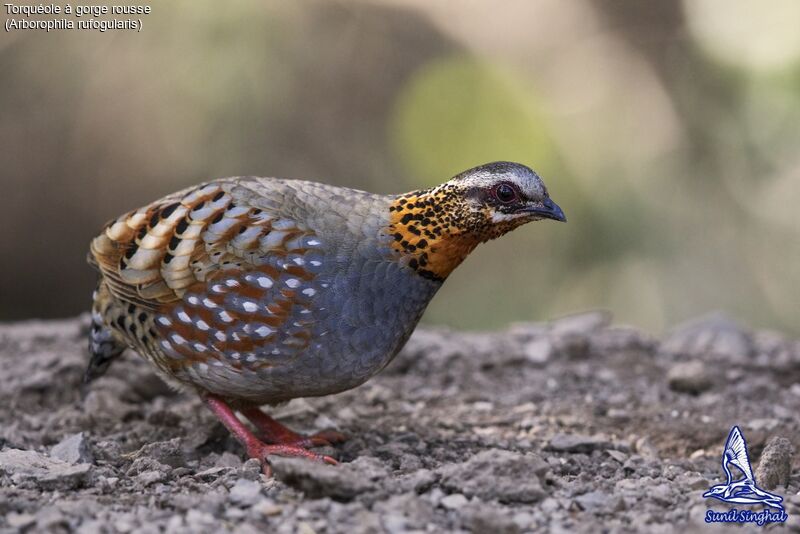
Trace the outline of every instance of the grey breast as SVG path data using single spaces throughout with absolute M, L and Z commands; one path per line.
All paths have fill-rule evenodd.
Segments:
M 240 195 L 251 196 L 250 204 L 279 211 L 284 216 L 301 220 L 319 237 L 322 264 L 314 280 L 314 294 L 302 318 L 298 309 L 296 318 L 310 322 L 310 342 L 307 348 L 293 359 L 244 373 L 250 378 L 240 394 L 257 402 L 275 402 L 303 396 L 317 396 L 343 391 L 361 384 L 389 363 L 406 342 L 430 300 L 442 284 L 422 278 L 399 262 L 390 247 L 390 238 L 383 234 L 388 222 L 390 197 L 302 181 L 285 181 L 280 184 L 280 194 L 275 194 L 275 182 L 256 180 L 242 184 Z

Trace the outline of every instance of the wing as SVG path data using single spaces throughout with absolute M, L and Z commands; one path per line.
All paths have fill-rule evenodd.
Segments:
M 725 447 L 723 458 L 740 469 L 748 480 L 754 480 L 752 470 L 749 459 L 745 440 L 738 426 L 734 426 L 729 434 Z
M 286 181 L 261 179 L 259 191 L 270 191 L 269 199 L 240 184 L 249 179 L 225 179 L 177 193 L 112 221 L 91 244 L 90 262 L 99 269 L 115 298 L 131 305 L 151 316 L 163 352 L 176 362 L 205 362 L 212 358 L 228 357 L 234 366 L 257 361 L 264 365 L 295 356 L 308 344 L 310 336 L 310 300 L 320 288 L 317 276 L 322 267 L 322 239 L 302 221 L 302 203 L 298 201 L 296 189 Z

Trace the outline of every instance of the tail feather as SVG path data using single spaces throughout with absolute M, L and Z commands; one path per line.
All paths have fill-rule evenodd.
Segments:
M 94 301 L 92 313 L 92 321 L 89 339 L 89 349 L 90 359 L 84 377 L 84 383 L 88 383 L 105 374 L 111 364 L 124 352 L 126 345 L 117 338 L 112 330 L 105 323 L 102 317 L 107 316 L 107 309 L 109 305 L 109 297 L 107 289 L 101 281 L 93 296 Z

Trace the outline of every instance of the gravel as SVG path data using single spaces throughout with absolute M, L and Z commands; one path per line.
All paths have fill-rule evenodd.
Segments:
M 271 410 L 277 418 L 303 433 L 333 428 L 351 436 L 347 443 L 317 450 L 340 459 L 339 467 L 288 458 L 273 459 L 273 479 L 262 476 L 257 460 L 244 461 L 242 448 L 193 395 L 173 392 L 135 355 L 127 355 L 86 391 L 80 386 L 85 364 L 86 316 L 64 321 L 36 321 L 0 325 L 0 532 L 159 532 L 394 533 L 417 532 L 671 532 L 705 530 L 705 510 L 726 508 L 701 496 L 709 486 L 725 481 L 719 458 L 730 427 L 738 423 L 746 438 L 759 483 L 784 497 L 791 530 L 799 531 L 800 483 L 794 450 L 800 441 L 800 343 L 773 332 L 747 329 L 720 315 L 702 317 L 672 330 L 663 342 L 630 327 L 613 325 L 608 313 L 586 313 L 545 324 L 519 323 L 502 332 L 458 332 L 421 327 L 390 367 L 362 387 L 331 397 L 298 400 Z

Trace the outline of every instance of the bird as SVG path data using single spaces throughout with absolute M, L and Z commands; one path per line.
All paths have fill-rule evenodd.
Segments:
M 91 242 L 87 261 L 99 272 L 92 308 L 86 383 L 102 375 L 127 347 L 136 351 L 169 385 L 196 393 L 242 445 L 249 457 L 258 459 L 265 474 L 270 475 L 269 457 L 294 456 L 336 465 L 336 460 L 309 449 L 341 442 L 346 437 L 332 430 L 305 436 L 282 425 L 260 408 L 299 398 L 334 394 L 359 386 L 386 366 L 406 343 L 431 299 L 456 267 L 481 243 L 498 237 L 526 223 L 544 219 L 567 222 L 563 211 L 551 198 L 540 176 L 526 165 L 500 161 L 468 169 L 438 186 L 395 195 L 382 195 L 310 181 L 246 176 L 218 179 L 179 191 L 110 221 Z M 255 433 L 237 416 L 237 412 L 255 426 Z
M 726 476 L 726 483 L 713 486 L 702 495 L 706 498 L 715 498 L 724 502 L 740 504 L 759 504 L 780 510 L 785 510 L 782 504 L 783 498 L 759 488 L 756 484 L 749 458 L 746 442 L 741 431 L 738 426 L 734 426 L 730 432 L 725 445 L 722 457 L 722 466 Z M 729 466 L 737 468 L 744 477 L 738 480 L 733 480 L 733 474 Z

